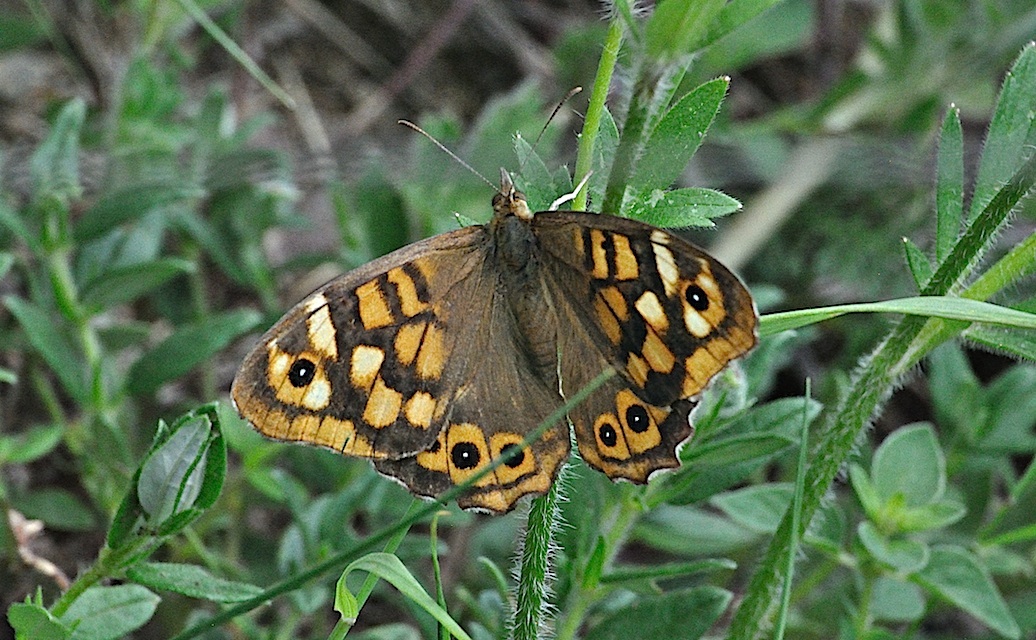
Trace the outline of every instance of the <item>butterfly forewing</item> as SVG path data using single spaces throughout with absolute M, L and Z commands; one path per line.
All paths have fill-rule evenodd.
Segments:
M 245 362 L 233 383 L 232 395 L 239 412 L 261 432 L 276 439 L 305 441 L 362 457 L 381 458 L 407 456 L 430 447 L 443 425 L 450 398 L 460 383 L 465 365 L 462 358 L 450 358 L 456 340 L 463 340 L 470 324 L 456 316 L 454 301 L 470 294 L 464 291 L 465 276 L 449 282 L 433 275 L 446 272 L 462 275 L 480 266 L 484 235 L 477 226 L 438 236 L 402 249 L 328 283 L 298 304 L 265 334 Z

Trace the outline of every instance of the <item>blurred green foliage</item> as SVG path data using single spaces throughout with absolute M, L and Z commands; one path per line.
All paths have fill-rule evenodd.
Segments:
M 270 113 L 238 121 L 238 105 L 218 83 L 199 81 L 204 57 L 224 54 L 208 40 L 200 52 L 182 45 L 195 23 L 177 3 L 97 4 L 99 24 L 119 20 L 130 36 L 108 100 L 50 100 L 36 117 L 47 118 L 47 131 L 0 193 L 0 506 L 42 523 L 43 534 L 12 515 L 0 534 L 7 622 L 22 638 L 215 637 L 340 637 L 348 628 L 331 613 L 334 602 L 360 620 L 354 638 L 442 638 L 445 611 L 473 639 L 507 638 L 514 625 L 514 561 L 523 515 L 487 518 L 449 508 L 434 528 L 415 516 L 415 500 L 364 462 L 264 440 L 234 414 L 225 392 L 249 339 L 304 293 L 290 288 L 329 264 L 339 273 L 414 240 L 488 218 L 490 189 L 419 136 L 351 173 L 321 178 L 315 199 L 330 213 L 332 244 L 272 258 L 269 239 L 306 231 L 304 164 L 260 137 L 283 117 Z M 641 487 L 614 483 L 577 461 L 567 467 L 551 532 L 543 600 L 556 616 L 533 621 L 563 638 L 756 636 L 768 628 L 783 574 L 765 575 L 784 544 L 797 554 L 789 618 L 778 625 L 794 638 L 1021 637 L 1035 634 L 1036 368 L 1000 361 L 992 374 L 951 339 L 961 337 L 1024 361 L 1036 355 L 1032 330 L 920 318 L 888 330 L 886 317 L 850 317 L 807 329 L 767 336 L 744 364 L 725 373 L 704 397 L 682 468 Z M 591 207 L 669 225 L 707 227 L 745 202 L 746 211 L 718 225 L 745 253 L 720 256 L 738 264 L 763 311 L 929 293 L 973 297 L 1033 312 L 1034 241 L 1031 203 L 1036 87 L 1036 11 L 1028 0 L 983 1 L 895 0 L 830 16 L 831 3 L 668 0 L 651 16 L 617 2 L 610 20 L 624 35 L 619 68 L 598 133 L 589 184 Z M 444 111 L 422 115 L 420 125 L 483 173 L 508 166 L 537 209 L 573 188 L 566 110 L 537 140 L 545 120 L 545 90 L 529 80 L 489 99 L 470 123 Z M 30 2 L 30 12 L 0 16 L 0 54 L 51 50 L 80 72 L 77 55 L 44 5 Z M 593 18 L 568 30 L 552 51 L 557 82 L 589 85 L 609 25 Z M 864 430 L 890 392 L 923 357 L 923 373 L 909 384 L 915 401 L 897 405 L 875 431 Z M 905 353 L 872 388 L 860 382 L 898 339 Z M 809 486 L 794 484 L 803 420 L 810 433 Z M 809 525 L 801 539 L 787 534 L 788 505 L 797 494 Z M 222 28 L 239 33 L 242 4 L 212 8 Z M 59 571 L 88 566 L 68 587 L 47 567 L 54 548 Z M 397 587 L 343 575 L 348 563 Z M 805 374 L 821 389 L 817 398 L 800 397 Z M 5 177 L 16 148 L 0 148 Z M 230 620 L 218 630 L 205 628 L 216 614 Z M 853 23 L 853 29 L 831 29 L 834 17 Z M 269 603 L 261 616 L 237 615 Z

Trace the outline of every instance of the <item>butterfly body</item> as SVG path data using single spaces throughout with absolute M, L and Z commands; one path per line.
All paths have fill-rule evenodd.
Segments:
M 610 366 L 619 373 L 568 413 L 582 458 L 611 477 L 643 482 L 656 470 L 679 466 L 676 448 L 694 432 L 688 417 L 698 393 L 720 369 L 755 345 L 756 315 L 750 296 L 734 275 L 705 253 L 671 233 L 632 220 L 577 212 L 532 212 L 506 177 L 489 223 L 453 231 L 410 245 L 329 282 L 297 305 L 266 333 L 236 376 L 231 394 L 239 411 L 261 432 L 276 439 L 304 441 L 373 460 L 377 470 L 398 480 L 419 495 L 435 496 L 467 479 L 497 457 L 510 452 L 512 457 L 480 480 L 457 500 L 461 506 L 506 513 L 522 495 L 544 493 L 570 452 L 568 423 L 561 420 L 523 451 L 512 453 L 523 438 L 573 395 Z

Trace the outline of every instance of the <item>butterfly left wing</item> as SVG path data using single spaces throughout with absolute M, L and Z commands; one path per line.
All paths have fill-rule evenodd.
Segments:
M 560 371 L 564 396 L 570 396 L 610 365 L 620 373 L 570 413 L 580 454 L 591 465 L 611 476 L 645 483 L 652 471 L 679 466 L 676 448 L 694 432 L 688 418 L 696 397 L 727 363 L 750 350 L 756 342 L 757 317 L 751 297 L 736 276 L 708 254 L 669 232 L 632 220 L 605 215 L 570 212 L 537 212 L 533 226 L 543 252 L 544 266 L 562 324 L 571 329 L 559 332 Z

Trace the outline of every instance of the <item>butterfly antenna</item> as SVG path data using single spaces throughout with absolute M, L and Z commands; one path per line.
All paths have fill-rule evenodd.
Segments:
M 453 159 L 472 173 L 488 184 L 494 190 L 498 190 L 498 185 L 494 184 L 430 134 L 417 125 L 405 119 L 397 120 L 397 123 L 408 127 L 420 134 L 424 136 Z
M 537 146 L 552 121 L 561 109 L 569 100 L 582 91 L 582 87 L 576 86 L 569 91 L 558 103 L 553 110 L 532 145 L 533 149 Z

